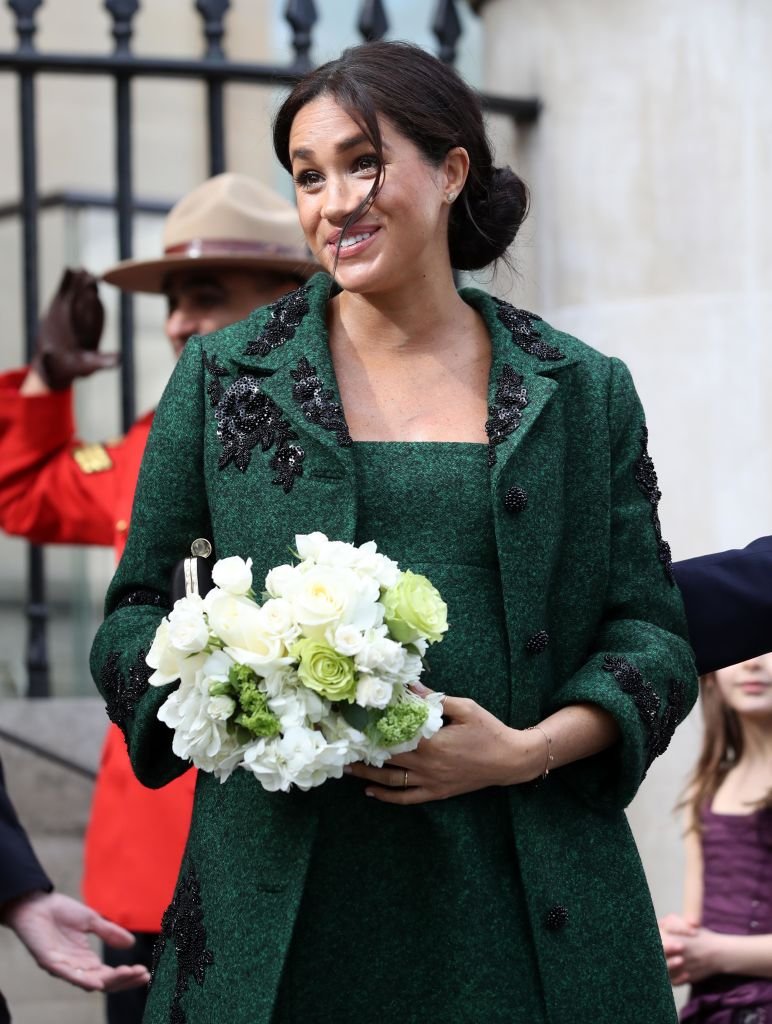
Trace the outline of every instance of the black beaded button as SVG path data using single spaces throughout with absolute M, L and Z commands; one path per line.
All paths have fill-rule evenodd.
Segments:
M 504 505 L 506 510 L 513 514 L 521 512 L 526 508 L 528 498 L 526 491 L 520 486 L 515 485 L 508 489 L 504 498 Z
M 548 911 L 545 924 L 547 929 L 551 931 L 558 931 L 564 928 L 568 922 L 568 911 L 566 907 L 558 904 L 554 906 Z
M 543 652 L 547 647 L 549 643 L 549 634 L 544 630 L 540 630 L 527 640 L 525 647 L 528 654 L 538 654 Z

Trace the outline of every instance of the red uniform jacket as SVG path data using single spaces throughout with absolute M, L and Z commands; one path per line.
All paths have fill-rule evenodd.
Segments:
M 125 544 L 137 476 L 152 420 L 152 412 L 136 422 L 124 439 L 114 444 L 87 446 L 77 439 L 70 391 L 26 398 L 18 392 L 27 370 L 0 374 L 0 528 L 35 542 L 113 545 L 119 558 Z M 83 897 L 96 910 L 132 931 L 159 932 L 163 911 L 171 900 L 190 823 L 195 777 L 193 769 L 161 790 L 148 790 L 137 781 L 131 768 L 121 731 L 110 725 L 103 748 L 86 838 Z

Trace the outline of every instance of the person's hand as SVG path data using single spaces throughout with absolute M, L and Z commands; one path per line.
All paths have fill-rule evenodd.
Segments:
M 85 905 L 63 894 L 36 892 L 21 897 L 0 909 L 0 920 L 14 931 L 27 948 L 40 967 L 49 973 L 85 990 L 114 992 L 147 984 L 151 978 L 143 965 L 106 966 L 88 944 L 87 935 L 94 934 L 108 944 L 120 948 L 129 948 L 135 943 L 131 933 L 107 920 Z
M 443 799 L 491 786 L 508 785 L 529 781 L 541 774 L 544 762 L 544 740 L 537 731 L 519 731 L 510 728 L 470 698 L 445 697 L 443 710 L 446 723 L 430 740 L 423 740 L 415 751 L 397 755 L 380 769 L 359 762 L 346 767 L 345 772 L 373 784 L 366 787 L 366 794 L 387 803 L 408 805 Z M 422 695 L 429 691 L 419 685 L 415 690 Z
M 699 922 L 689 917 L 671 913 L 659 920 L 659 929 L 671 982 L 675 985 L 685 984 L 691 980 L 685 968 L 685 954 L 687 943 L 700 932 Z
M 39 325 L 35 354 L 30 367 L 50 389 L 61 390 L 68 388 L 75 378 L 87 376 L 98 370 L 116 366 L 120 357 L 117 353 L 104 354 L 97 351 L 104 325 L 104 310 L 98 294 L 96 279 L 86 271 L 66 269 L 63 275 L 56 293 Z
M 682 941 L 683 947 L 680 957 L 682 962 L 677 982 L 674 978 L 674 984 L 694 984 L 710 976 L 721 973 L 723 946 L 727 937 L 700 926 L 692 936 L 683 937 Z

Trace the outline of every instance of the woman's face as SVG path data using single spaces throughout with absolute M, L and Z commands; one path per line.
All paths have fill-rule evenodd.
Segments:
M 383 184 L 371 207 L 347 228 L 339 253 L 335 277 L 345 290 L 371 294 L 390 291 L 425 274 L 436 274 L 441 267 L 449 270 L 447 234 L 448 208 L 447 192 L 460 190 L 453 177 L 459 151 L 465 175 L 465 150 L 453 150 L 439 168 L 432 167 L 414 144 L 398 132 L 387 119 L 380 119 L 385 164 Z M 354 120 L 331 96 L 321 96 L 305 105 L 296 115 L 290 132 L 290 155 L 300 220 L 310 248 L 324 268 L 332 273 L 341 234 L 347 219 L 367 195 L 378 173 L 378 161 L 372 146 Z
M 741 716 L 766 717 L 772 718 L 772 652 L 720 670 L 716 674 L 716 683 L 724 702 Z

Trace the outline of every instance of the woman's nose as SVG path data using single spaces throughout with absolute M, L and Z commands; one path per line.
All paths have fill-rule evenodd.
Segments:
M 324 195 L 323 214 L 324 218 L 331 223 L 341 226 L 356 209 L 365 196 L 360 194 L 361 190 L 342 179 L 330 181 Z

